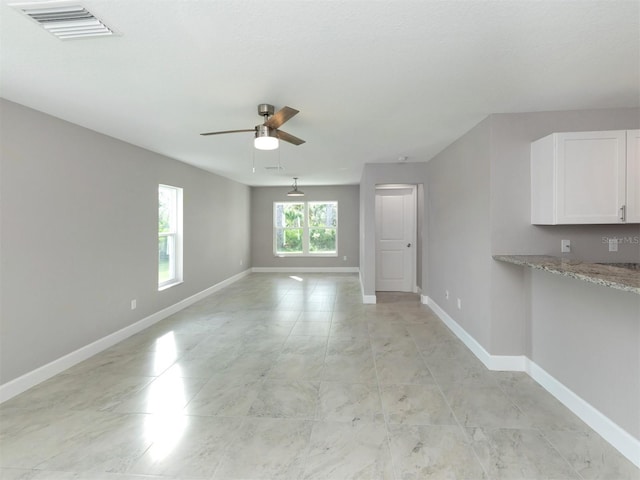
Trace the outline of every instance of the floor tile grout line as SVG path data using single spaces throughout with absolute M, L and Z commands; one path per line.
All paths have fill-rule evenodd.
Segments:
M 242 431 L 243 427 L 248 423 L 250 417 L 246 416 L 242 417 L 236 417 L 242 419 L 234 434 L 231 439 L 227 440 L 225 447 L 224 447 L 219 460 L 210 478 L 211 479 L 215 479 L 217 475 L 218 471 L 221 467 L 226 458 L 228 452 L 231 447 Z
M 318 411 L 320 403 L 320 396 L 327 353 L 329 340 L 329 335 L 326 336 L 322 367 L 320 375 L 320 379 L 318 382 L 318 389 L 316 395 L 316 403 L 313 416 L 310 422 L 311 426 L 307 440 L 307 444 L 304 451 L 301 469 L 301 478 L 304 478 L 307 468 L 308 461 L 311 448 L 311 441 L 316 424 L 318 421 Z M 331 313 L 331 321 L 332 323 L 333 311 Z
M 243 427 L 248 423 L 250 418 L 261 418 L 259 417 L 251 417 L 249 414 L 254 401 L 251 406 L 249 405 L 246 415 L 238 417 L 243 419 L 240 424 L 233 439 L 229 440 L 226 445 L 218 463 L 210 479 L 216 479 L 219 470 L 223 464 L 227 456 L 227 453 L 242 430 Z M 291 336 L 291 333 L 303 311 L 300 311 L 298 315 L 293 327 L 292 328 L 281 345 L 278 354 L 273 363 L 267 371 L 265 371 L 260 383 L 260 388 L 263 388 L 269 377 L 269 373 L 273 368 L 273 367 L 282 354 L 282 351 L 287 341 Z M 311 436 L 311 428 L 309 434 Z
M 376 381 L 378 393 L 378 397 L 380 408 L 381 408 L 384 422 L 386 435 L 386 442 L 390 460 L 393 478 L 397 480 L 399 479 L 398 470 L 392 448 L 391 443 L 391 433 L 389 427 L 389 421 L 386 409 L 383 400 L 382 388 L 373 346 L 371 331 L 369 328 L 369 322 L 367 321 L 368 336 L 372 359 L 376 376 Z
M 412 339 L 425 366 L 432 376 L 437 387 L 441 395 L 454 418 L 465 439 L 469 442 L 468 444 L 476 459 L 487 479 L 491 478 L 482 461 L 481 461 L 477 452 L 473 445 L 472 439 L 469 436 L 467 431 L 460 421 L 443 390 L 440 382 L 432 373 L 427 361 L 417 343 L 410 331 L 409 334 Z
M 584 477 L 571 463 L 558 449 L 550 439 L 546 436 L 544 431 L 540 428 L 534 429 L 540 434 L 543 439 L 566 463 L 570 467 L 572 471 L 574 471 L 581 480 L 586 480 Z

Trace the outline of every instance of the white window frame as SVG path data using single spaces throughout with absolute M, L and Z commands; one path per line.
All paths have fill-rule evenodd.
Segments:
M 273 202 L 272 223 L 272 243 L 273 253 L 275 257 L 338 257 L 339 249 L 339 205 L 337 200 L 319 201 L 314 200 L 306 201 L 281 201 Z M 309 204 L 335 204 L 336 216 L 336 251 L 328 253 L 326 252 L 311 252 L 309 246 L 310 242 L 309 227 Z M 277 205 L 283 204 L 303 204 L 304 218 L 302 240 L 303 251 L 301 253 L 291 252 L 277 252 L 277 230 L 284 227 L 277 227 L 277 221 L 276 217 L 277 211 Z
M 158 262 L 158 291 L 164 290 L 183 282 L 183 188 L 163 184 L 159 184 L 158 189 L 158 208 L 160 200 L 160 193 L 162 189 L 170 189 L 175 191 L 175 204 L 170 214 L 172 218 L 169 232 L 162 232 L 158 231 L 158 238 L 167 238 L 167 242 L 172 253 L 169 256 L 171 264 L 170 271 L 173 271 L 173 276 L 165 281 L 161 282 L 159 276 L 159 259 Z

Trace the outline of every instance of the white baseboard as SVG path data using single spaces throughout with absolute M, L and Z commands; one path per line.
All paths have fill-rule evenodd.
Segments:
M 640 441 L 628 433 L 605 415 L 564 385 L 526 356 L 509 356 L 491 355 L 469 334 L 428 296 L 422 295 L 421 302 L 428 305 L 445 324 L 476 356 L 489 370 L 508 371 L 521 371 L 526 373 L 607 441 L 623 455 L 640 468 Z
M 581 419 L 635 465 L 640 468 L 640 441 L 620 427 L 605 415 L 576 394 L 534 362 L 527 358 L 525 371 L 539 384 Z
M 362 276 L 362 274 L 360 271 L 359 278 L 362 297 L 362 303 L 365 304 L 375 304 L 377 303 L 377 299 L 375 294 L 373 295 L 366 295 L 364 292 L 364 288 Z
M 526 357 L 521 355 L 512 356 L 500 355 L 492 355 L 452 318 L 431 298 L 423 295 L 421 298 L 422 303 L 426 303 L 455 335 L 465 344 L 486 367 L 491 370 L 504 371 L 525 371 L 526 362 L 525 364 Z
M 362 298 L 362 303 L 365 304 L 375 304 L 377 303 L 377 299 L 376 295 L 364 295 L 363 293 Z
M 225 280 L 142 319 L 135 323 L 97 340 L 19 377 L 4 384 L 0 385 L 0 403 L 5 401 L 54 376 L 104 350 L 147 328 L 165 318 L 175 313 L 248 275 L 251 270 L 246 270 Z
M 254 267 L 250 270 L 254 273 L 359 273 L 359 267 Z

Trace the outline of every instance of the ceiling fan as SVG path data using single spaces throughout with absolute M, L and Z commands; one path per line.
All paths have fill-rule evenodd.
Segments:
M 272 150 L 278 148 L 280 140 L 296 145 L 302 145 L 305 141 L 279 129 L 282 125 L 298 113 L 299 111 L 290 107 L 286 106 L 276 112 L 274 106 L 269 104 L 258 104 L 258 114 L 264 118 L 264 123 L 256 126 L 252 129 L 233 130 L 201 133 L 203 136 L 233 133 L 251 132 L 255 132 L 254 146 L 258 149 L 263 150 Z

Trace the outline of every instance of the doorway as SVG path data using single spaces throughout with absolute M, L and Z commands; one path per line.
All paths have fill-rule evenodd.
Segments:
M 376 190 L 375 208 L 376 224 L 376 291 L 392 292 L 417 292 L 416 275 L 416 265 L 417 261 L 416 248 L 417 227 L 416 229 L 417 194 L 415 185 L 377 185 Z

